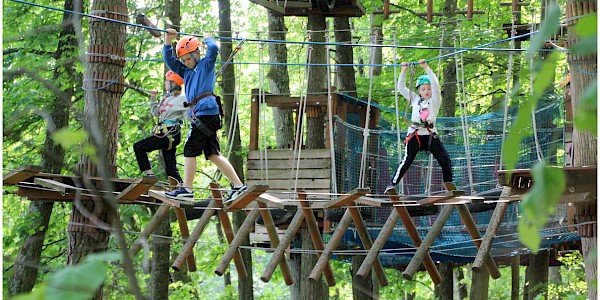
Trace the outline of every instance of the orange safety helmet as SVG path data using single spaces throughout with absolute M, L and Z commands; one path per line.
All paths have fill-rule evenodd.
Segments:
M 174 82 L 178 85 L 180 85 L 180 86 L 184 84 L 184 81 L 182 77 L 176 73 L 170 70 L 165 74 L 166 79 L 167 79 Z
M 193 36 L 184 36 L 183 38 L 179 40 L 176 46 L 176 52 L 178 57 L 180 57 L 186 54 L 194 51 L 200 47 L 201 43 L 197 37 Z

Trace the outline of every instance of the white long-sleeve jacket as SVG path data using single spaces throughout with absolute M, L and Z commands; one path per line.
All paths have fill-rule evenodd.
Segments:
M 167 96 L 164 100 L 160 102 L 156 101 L 150 101 L 150 107 L 151 113 L 154 117 L 158 117 L 160 122 L 165 122 L 163 121 L 168 120 L 176 122 L 180 120 L 184 120 L 187 116 L 186 112 L 187 112 L 189 108 L 184 107 L 184 103 L 186 100 L 186 95 L 182 93 L 177 96 Z
M 431 82 L 432 96 L 428 99 L 422 99 L 419 94 L 416 93 L 406 86 L 406 72 L 401 72 L 396 87 L 399 93 L 405 98 L 411 102 L 412 109 L 411 122 L 416 123 L 421 123 L 420 118 L 420 111 L 422 107 L 427 107 L 429 111 L 429 116 L 426 121 L 434 124 L 434 128 L 429 129 L 433 132 L 437 133 L 437 129 L 435 127 L 436 121 L 441 104 L 441 90 L 439 82 L 435 74 L 431 69 L 427 69 L 426 72 Z M 425 128 L 419 127 L 417 135 L 430 135 L 429 131 Z M 409 126 L 407 135 L 409 135 L 417 130 Z

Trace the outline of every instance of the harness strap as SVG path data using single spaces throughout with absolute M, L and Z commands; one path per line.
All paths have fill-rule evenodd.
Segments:
M 200 119 L 201 118 L 194 118 L 192 121 L 193 125 L 202 132 L 209 137 L 213 136 L 215 133 L 215 132 L 209 129 Z
M 169 128 L 165 122 L 161 122 L 154 127 L 153 132 L 154 136 L 161 139 L 167 137 L 169 141 L 169 145 L 167 149 L 165 150 L 171 150 L 172 148 L 172 144 L 174 140 L 173 134 L 174 134 L 180 130 L 180 125 L 178 124 L 174 126 L 169 126 Z

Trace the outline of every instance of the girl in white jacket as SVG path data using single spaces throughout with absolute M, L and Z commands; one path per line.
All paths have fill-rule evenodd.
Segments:
M 183 182 L 179 174 L 176 159 L 176 148 L 181 140 L 181 126 L 186 115 L 188 108 L 184 107 L 184 102 L 186 102 L 186 98 L 182 91 L 183 79 L 177 74 L 169 70 L 165 75 L 165 89 L 167 92 L 164 98 L 159 102 L 157 100 L 157 91 L 150 91 L 150 110 L 152 115 L 159 118 L 159 122 L 153 130 L 153 135 L 136 142 L 133 147 L 140 170 L 146 175 L 154 175 L 149 162 L 147 153 L 156 150 L 161 150 L 165 165 L 166 174 L 179 182 Z
M 407 136 L 404 142 L 405 148 L 403 160 L 398 167 L 392 178 L 391 182 L 386 188 L 385 193 L 395 188 L 414 160 L 419 151 L 430 151 L 442 169 L 444 185 L 448 191 L 457 189 L 453 182 L 453 178 L 451 162 L 450 158 L 443 144 L 437 135 L 437 131 L 435 126 L 437 117 L 441 104 L 441 92 L 439 83 L 437 78 L 433 72 L 424 60 L 420 60 L 419 64 L 425 70 L 427 75 L 422 75 L 417 78 L 416 84 L 417 94 L 410 90 L 406 85 L 406 72 L 408 69 L 408 65 L 405 61 L 401 64 L 402 68 L 400 76 L 396 87 L 399 93 L 410 102 L 412 107 L 411 124 L 408 129 Z

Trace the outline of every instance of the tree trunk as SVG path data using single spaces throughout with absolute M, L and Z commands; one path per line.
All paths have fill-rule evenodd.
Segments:
M 289 149 L 293 147 L 295 132 L 292 109 L 281 109 L 273 106 L 273 117 L 275 128 L 277 149 Z M 272 65 L 267 74 L 267 78 L 271 93 L 283 96 L 289 96 L 290 92 L 289 83 L 289 78 L 287 65 Z M 286 40 L 287 29 L 285 25 L 285 17 L 276 15 L 268 11 L 268 25 L 269 31 L 268 36 L 270 40 Z M 275 63 L 287 63 L 287 46 L 283 43 L 269 43 L 268 46 L 270 62 Z
M 455 299 L 460 300 L 467 298 L 467 293 L 466 284 L 460 282 L 464 279 L 464 275 L 462 267 L 456 267 L 458 268 L 454 268 L 453 275 L 454 287 L 454 291 Z
M 294 284 L 290 286 L 290 300 L 302 300 L 300 293 L 301 289 L 301 278 L 300 274 L 301 266 L 301 254 L 291 253 L 290 254 L 288 263 L 290 268 L 291 274 L 294 280 Z
M 442 95 L 443 99 L 442 104 L 442 117 L 454 117 L 456 113 L 457 84 L 461 84 L 456 75 L 456 66 L 455 59 L 459 57 L 452 56 L 442 61 L 440 64 L 444 66 L 442 73 L 443 84 L 442 85 Z M 443 25 L 445 28 L 445 35 L 442 43 L 444 47 L 454 47 L 454 42 L 455 40 L 452 34 L 456 26 L 454 22 L 450 22 Z M 456 12 L 457 0 L 445 0 L 443 13 L 444 15 L 444 19 L 454 19 Z M 448 53 L 453 52 L 453 50 L 447 50 L 442 53 Z M 464 101 L 461 94 L 460 98 Z M 414 81 L 409 84 L 413 85 Z
M 170 225 L 169 218 L 164 218 L 159 224 L 155 232 L 156 236 L 152 237 L 150 245 L 150 250 L 152 254 L 151 263 L 151 269 L 149 289 L 150 299 L 160 300 L 164 299 L 168 299 L 170 278 L 170 268 L 171 264 L 170 255 L 171 241 L 172 231 Z M 154 206 L 152 209 L 154 215 L 157 209 Z
M 383 43 L 383 31 L 382 27 L 383 23 L 383 18 L 378 15 L 371 15 L 371 38 L 370 43 L 380 45 Z M 369 61 L 369 64 L 382 64 L 383 60 L 382 47 L 376 47 L 373 49 L 369 48 L 369 53 L 373 53 Z M 382 71 L 382 66 L 370 66 L 372 69 L 372 75 L 377 76 L 381 75 Z M 371 56 L 371 54 L 368 55 Z
M 314 253 L 301 253 L 300 272 L 300 299 L 305 300 L 322 300 L 328 299 L 328 287 L 322 278 L 316 282 L 309 280 L 308 278 L 318 259 L 317 255 L 314 252 L 313 244 L 307 227 L 301 228 L 302 244 L 302 250 L 312 252 Z
M 542 295 L 545 300 L 548 296 L 548 288 L 549 254 L 549 250 L 540 250 L 537 254 L 531 253 L 529 256 L 529 264 L 526 271 L 526 283 L 525 281 L 526 291 L 524 294 L 524 299 L 531 300 L 536 299 L 536 296 Z
M 85 155 L 81 157 L 77 172 L 85 178 L 92 176 L 100 176 L 104 178 L 116 178 L 116 157 L 118 146 L 119 113 L 121 96 L 124 90 L 123 81 L 123 66 L 109 62 L 91 61 L 87 66 L 84 84 L 86 88 L 84 125 L 90 134 L 91 140 L 97 152 L 95 160 Z M 105 201 L 97 199 L 93 201 L 75 202 L 71 216 L 69 230 L 68 265 L 77 264 L 86 256 L 91 253 L 106 251 L 110 233 L 94 226 L 100 225 L 112 226 L 114 218 L 119 216 L 109 214 L 110 209 Z M 126 26 L 119 23 L 100 20 L 93 20 L 89 24 L 90 49 L 98 48 L 102 45 L 114 50 L 113 54 L 125 55 L 124 47 L 126 35 Z M 104 1 L 95 1 L 92 6 L 92 10 L 104 10 L 108 8 L 121 14 L 128 14 L 125 0 L 106 0 Z M 102 287 L 100 287 L 94 299 L 102 299 Z M 101 189 L 110 191 L 112 186 L 105 184 Z M 92 219 L 88 218 L 92 214 Z
M 345 46 L 337 45 L 335 51 L 335 63 L 341 65 L 336 65 L 336 82 L 338 90 L 353 97 L 357 97 L 356 89 L 355 72 L 353 67 L 345 64 L 353 64 L 353 46 Z M 352 44 L 352 37 L 350 29 L 350 21 L 349 17 L 333 17 L 335 43 L 345 43 Z
M 306 149 L 322 149 L 325 147 L 324 132 L 324 111 L 319 107 L 312 107 L 307 109 L 306 114 L 307 123 L 306 130 Z M 307 92 L 308 96 L 317 95 L 325 93 L 328 87 L 327 74 L 327 69 L 323 66 L 309 66 L 309 72 L 307 88 Z M 325 42 L 325 34 L 326 26 L 325 17 L 322 15 L 309 14 L 308 19 L 308 29 L 311 42 Z M 325 50 L 325 46 L 312 44 L 309 64 L 323 64 L 327 62 Z
M 593 300 L 597 299 L 597 248 L 597 224 L 596 195 L 587 203 L 577 203 L 575 215 L 578 220 L 595 223 L 579 227 L 579 232 L 581 237 L 582 249 L 585 265 L 586 279 L 588 286 L 588 297 Z M 597 78 L 597 55 L 578 55 L 570 53 L 567 56 L 571 78 L 571 101 L 575 119 L 577 117 L 578 107 L 585 92 Z M 573 131 L 573 166 L 597 165 L 597 137 L 593 132 L 579 130 L 576 126 Z M 566 6 L 573 9 L 567 9 L 567 19 L 572 20 L 568 25 L 567 41 L 570 48 L 579 39 L 574 29 L 581 16 L 596 13 L 597 1 L 570 0 Z M 584 6 L 586 10 L 574 8 Z M 585 110 L 592 109 L 587 107 L 581 107 Z
M 439 268 L 439 270 L 442 280 L 440 284 L 437 287 L 438 296 L 440 300 L 452 300 L 453 298 L 454 287 L 453 274 L 453 264 L 450 262 L 441 262 Z
M 360 277 L 356 276 L 356 273 L 359 269 L 365 259 L 365 255 L 352 255 L 352 269 L 351 267 L 352 274 L 352 282 L 353 300 L 366 300 L 379 299 L 379 295 L 374 290 L 372 276 L 368 276 L 370 280 L 362 280 Z M 369 274 L 373 276 L 373 273 Z
M 221 61 L 226 61 L 232 52 L 232 45 L 227 38 L 231 38 L 231 12 L 229 0 L 218 0 L 219 10 L 219 36 L 226 38 L 222 40 L 220 51 Z M 235 72 L 232 64 L 229 64 L 223 71 L 221 80 L 223 95 L 223 102 L 225 114 L 224 121 L 227 131 L 233 130 L 230 127 L 232 117 L 235 88 Z M 252 261 L 251 253 L 249 249 L 240 249 L 245 266 L 246 266 L 248 277 L 244 279 L 238 278 L 238 287 L 239 299 L 249 300 L 253 298 Z M 232 140 L 226 142 L 232 143 L 232 151 L 229 157 L 231 163 L 242 181 L 244 180 L 243 165 L 243 158 L 238 154 L 241 150 L 241 144 L 239 127 L 239 123 L 234 124 L 235 131 Z M 237 229 L 242 224 L 246 215 L 244 211 L 234 213 L 234 225 Z M 247 237 L 242 245 L 249 246 L 249 241 Z
M 26 237 L 15 260 L 14 271 L 10 283 L 9 291 L 11 295 L 30 292 L 34 287 L 38 273 L 38 266 L 41 260 L 41 255 L 46 233 L 53 208 L 53 202 L 43 202 L 31 201 L 28 214 L 35 217 L 31 219 L 31 227 L 36 230 L 33 234 Z M 70 100 L 75 94 L 75 88 L 71 86 L 61 87 L 66 97 L 62 98 L 57 96 L 53 100 L 52 110 L 50 114 L 51 118 L 47 127 L 42 159 L 44 172 L 56 174 L 60 174 L 63 168 L 65 152 L 63 148 L 52 140 L 50 136 L 54 131 L 68 126 L 69 116 Z M 54 71 L 54 81 L 60 82 L 60 77 L 76 78 L 74 63 L 77 58 L 77 53 L 72 50 L 77 43 L 74 27 L 74 22 L 80 22 L 79 16 L 72 14 L 63 14 L 62 29 L 59 35 L 58 46 L 54 56 L 55 60 L 68 62 L 64 68 L 66 75 L 58 71 Z M 81 12 L 82 8 L 79 4 L 75 7 L 72 0 L 66 0 L 63 9 Z
M 472 272 L 471 289 L 470 287 L 469 299 L 476 300 L 488 300 L 489 278 L 489 273 L 486 268 L 481 268 L 481 272 L 477 273 L 478 272 Z

